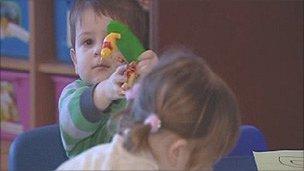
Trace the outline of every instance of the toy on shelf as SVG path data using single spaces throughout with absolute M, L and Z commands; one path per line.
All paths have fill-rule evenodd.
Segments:
M 13 85 L 9 82 L 5 81 L 1 81 L 0 83 L 1 87 L 1 95 L 0 93 L 1 101 L 1 108 L 0 112 L 1 116 L 1 122 L 4 121 L 11 122 L 15 122 L 15 123 L 19 122 L 19 114 L 17 108 Z
M 139 40 L 132 32 L 129 28 L 129 27 L 117 21 L 114 20 L 109 23 L 107 27 L 107 31 L 108 35 L 104 39 L 101 51 L 101 60 L 110 56 L 115 50 L 119 49 L 119 50 L 125 58 L 126 59 L 116 59 L 118 60 L 122 60 L 128 62 L 128 65 L 126 70 L 125 73 L 127 76 L 127 81 L 121 86 L 124 91 L 132 87 L 138 75 L 136 72 L 136 67 L 140 54 L 144 52 L 145 50 L 143 46 Z

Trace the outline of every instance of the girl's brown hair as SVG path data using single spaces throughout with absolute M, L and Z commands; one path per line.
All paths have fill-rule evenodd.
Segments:
M 140 88 L 138 97 L 134 99 L 130 106 L 122 116 L 119 129 L 120 133 L 124 132 L 127 128 L 131 131 L 128 131 L 124 145 L 127 150 L 134 152 L 145 149 L 149 149 L 148 138 L 151 127 L 142 123 L 152 113 L 157 114 L 161 121 L 161 126 L 160 130 L 165 129 L 174 133 L 187 140 L 193 147 L 191 157 L 188 163 L 188 169 L 196 168 L 205 162 L 212 163 L 221 156 L 227 153 L 232 147 L 237 139 L 239 126 L 240 124 L 238 106 L 234 95 L 225 82 L 212 71 L 201 57 L 196 56 L 190 52 L 184 51 L 170 51 L 161 56 L 158 64 L 140 83 Z
M 118 20 L 124 23 L 129 26 L 136 36 L 140 39 L 143 44 L 147 47 L 148 41 L 148 13 L 143 10 L 140 6 L 137 1 L 133 0 L 75 0 L 75 1 L 71 9 L 69 20 L 70 30 L 71 43 L 73 48 L 75 48 L 76 24 L 80 20 L 81 16 L 86 9 L 90 8 L 94 10 L 97 15 L 102 15 L 110 17 L 113 19 Z

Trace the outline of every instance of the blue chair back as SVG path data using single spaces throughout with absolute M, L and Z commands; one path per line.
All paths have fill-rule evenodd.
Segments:
M 52 125 L 36 128 L 27 132 L 25 132 L 16 137 L 10 147 L 9 153 L 8 164 L 8 170 L 11 171 L 29 171 L 27 170 L 36 171 L 41 171 L 54 170 L 63 162 L 68 159 L 66 155 L 61 141 L 59 127 L 56 123 L 55 125 Z
M 240 135 L 238 140 L 235 146 L 232 151 L 227 155 L 230 156 L 251 156 L 253 155 L 252 151 L 268 151 L 266 143 L 265 138 L 261 131 L 255 127 L 251 125 L 242 125 L 240 128 Z
M 10 147 L 9 154 L 8 169 L 11 171 L 25 171 L 30 170 L 34 171 L 47 170 L 53 170 L 57 168 L 63 162 L 68 159 L 65 153 L 60 136 L 59 126 L 56 124 L 53 125 L 45 126 L 37 128 L 21 134 L 15 139 Z M 266 143 L 263 135 L 258 129 L 253 126 L 248 125 L 244 125 L 240 127 L 240 136 L 238 141 L 236 145 L 229 155 L 226 158 L 228 159 L 223 159 L 216 164 L 215 170 L 218 171 L 227 170 L 229 168 L 233 170 L 236 168 L 245 168 L 237 166 L 233 167 L 230 160 L 234 162 L 239 160 L 231 160 L 235 157 L 243 156 L 247 157 L 251 157 L 249 161 L 254 161 L 252 155 L 252 151 L 266 151 L 267 149 Z

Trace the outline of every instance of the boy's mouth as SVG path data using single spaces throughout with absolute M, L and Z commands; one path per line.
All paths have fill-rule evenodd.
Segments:
M 94 65 L 92 68 L 92 69 L 99 68 L 110 68 L 110 66 L 109 65 L 101 64 L 96 64 L 98 65 Z

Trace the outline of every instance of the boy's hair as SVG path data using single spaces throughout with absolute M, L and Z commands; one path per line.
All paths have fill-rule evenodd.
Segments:
M 70 13 L 69 19 L 70 31 L 71 43 L 73 48 L 75 48 L 76 24 L 80 20 L 83 13 L 86 9 L 90 8 L 94 10 L 97 16 L 102 15 L 107 16 L 115 20 L 118 20 L 129 26 L 134 33 L 141 41 L 145 47 L 147 47 L 148 41 L 148 15 L 135 0 L 75 0 Z
M 163 130 L 168 130 L 187 140 L 193 146 L 192 153 L 187 166 L 190 169 L 199 166 L 204 162 L 212 163 L 217 159 L 228 152 L 235 143 L 238 136 L 238 131 L 240 124 L 238 106 L 234 95 L 225 82 L 212 71 L 201 57 L 196 56 L 190 52 L 182 51 L 170 51 L 161 56 L 158 64 L 140 83 L 140 89 L 138 93 L 138 97 L 134 99 L 131 105 L 121 117 L 119 128 L 120 133 L 129 128 L 124 145 L 127 150 L 134 152 L 145 149 L 149 149 L 148 140 L 151 127 L 144 124 L 144 120 L 152 113 L 156 113 L 161 121 L 161 127 L 159 131 Z

